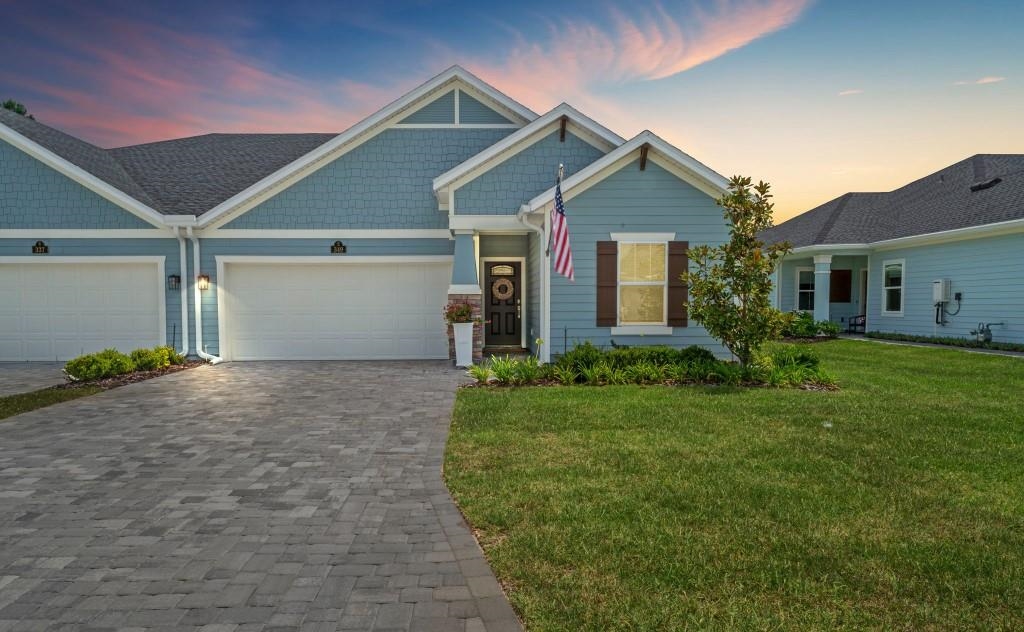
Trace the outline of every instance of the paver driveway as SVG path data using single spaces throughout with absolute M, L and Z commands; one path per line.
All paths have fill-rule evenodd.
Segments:
M 472 630 L 517 630 L 520 625 L 440 479 L 440 468 L 458 374 L 441 363 L 234 363 L 183 372 L 0 421 L 0 630 L 87 629 L 201 629 L 210 631 L 375 629 Z

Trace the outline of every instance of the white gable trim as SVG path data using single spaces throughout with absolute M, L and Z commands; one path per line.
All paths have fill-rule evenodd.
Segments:
M 724 177 L 649 131 L 644 131 L 579 172 L 563 180 L 561 187 L 564 200 L 568 201 L 639 158 L 643 145 L 649 146 L 648 159 L 711 197 L 718 198 L 728 190 L 728 180 Z M 550 208 L 553 204 L 555 189 L 552 187 L 525 205 L 529 213 Z
M 56 154 L 12 129 L 0 123 L 0 138 L 13 146 L 128 212 L 158 227 L 164 226 L 164 218 L 160 213 Z
M 525 122 L 534 120 L 537 116 L 534 112 L 503 94 L 459 66 L 453 66 L 369 116 L 334 138 L 228 199 L 202 215 L 199 219 L 199 226 L 218 227 L 345 154 L 388 128 L 399 117 L 403 117 L 422 102 L 430 102 L 437 93 L 446 92 L 449 88 L 464 85 L 469 86 L 508 109 Z
M 567 104 L 563 103 L 533 121 L 521 129 L 498 142 L 434 179 L 433 186 L 435 194 L 442 203 L 442 210 L 451 210 L 442 202 L 447 201 L 448 192 L 456 189 L 529 147 L 559 128 L 561 118 L 565 116 L 568 120 L 567 130 L 599 149 L 606 152 L 625 143 L 624 139 Z

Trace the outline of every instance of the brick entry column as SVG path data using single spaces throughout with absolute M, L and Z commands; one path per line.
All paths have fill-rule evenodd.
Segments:
M 482 321 L 483 315 L 481 293 L 473 294 L 448 294 L 448 305 L 459 303 L 469 303 L 472 307 L 473 318 Z M 473 363 L 480 363 L 483 358 L 483 322 L 474 323 L 473 334 Z M 454 328 L 448 324 L 447 332 L 449 347 L 449 359 L 454 362 L 455 356 Z

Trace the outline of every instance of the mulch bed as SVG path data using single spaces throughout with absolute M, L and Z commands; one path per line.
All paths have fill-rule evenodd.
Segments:
M 133 383 L 140 382 L 157 377 L 197 367 L 207 363 L 199 361 L 189 361 L 182 365 L 172 365 L 166 368 L 148 371 L 139 371 L 103 379 L 88 381 L 70 381 L 52 388 L 60 389 L 72 389 L 87 386 L 95 386 L 105 389 L 110 389 Z

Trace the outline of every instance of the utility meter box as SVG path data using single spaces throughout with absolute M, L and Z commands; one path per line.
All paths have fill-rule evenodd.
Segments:
M 941 279 L 933 281 L 933 304 L 946 303 L 950 303 L 951 289 L 951 283 L 949 279 Z

